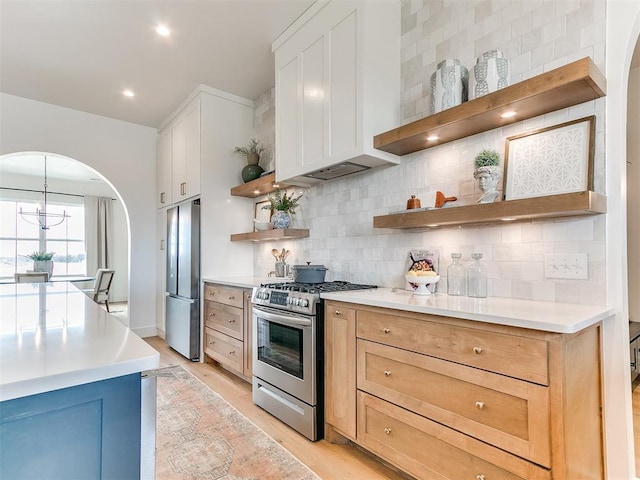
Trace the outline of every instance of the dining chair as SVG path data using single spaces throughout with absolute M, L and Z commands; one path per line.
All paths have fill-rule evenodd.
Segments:
M 15 283 L 45 283 L 49 281 L 49 272 L 24 272 L 22 273 L 14 273 L 14 279 Z
M 116 270 L 108 269 L 98 269 L 96 273 L 96 277 L 93 289 L 87 289 L 82 291 L 92 298 L 97 303 L 105 303 L 107 312 L 110 312 L 109 308 L 108 299 L 110 287 Z

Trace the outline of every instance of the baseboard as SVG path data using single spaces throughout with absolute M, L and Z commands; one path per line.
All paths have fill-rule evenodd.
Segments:
M 160 336 L 164 339 L 164 333 L 163 331 L 161 336 L 160 331 L 155 327 L 143 327 L 141 328 L 137 328 L 131 329 L 135 334 L 142 338 L 152 337 L 156 336 Z

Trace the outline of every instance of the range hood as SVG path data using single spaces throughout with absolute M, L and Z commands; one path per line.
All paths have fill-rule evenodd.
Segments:
M 348 175 L 370 169 L 371 167 L 350 162 L 341 162 L 341 163 L 314 171 L 304 175 L 303 176 L 312 180 L 328 180 Z

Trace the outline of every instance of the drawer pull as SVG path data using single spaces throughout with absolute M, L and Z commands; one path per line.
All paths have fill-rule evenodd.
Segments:
M 336 316 L 338 316 L 342 315 L 342 312 L 340 310 L 336 310 L 335 313 Z
M 230 352 L 229 350 L 229 355 L 234 355 L 235 353 L 234 349 L 233 351 L 232 349 Z
M 473 347 L 473 350 L 474 354 L 481 354 L 483 350 L 481 347 Z
M 385 376 L 389 377 L 391 374 L 391 372 L 387 370 L 385 370 L 384 373 Z
M 476 402 L 475 403 L 476 408 L 480 409 L 480 410 L 484 409 L 484 402 L 478 401 Z
M 228 296 L 228 300 L 233 300 L 236 298 L 232 295 L 230 296 Z
M 235 319 L 229 319 L 228 322 L 231 323 L 235 323 Z
M 387 435 L 390 435 L 391 431 L 391 429 L 392 428 L 388 427 L 384 429 L 384 433 Z
M 476 480 L 485 480 L 485 476 L 483 474 L 480 474 L 476 475 Z
M 215 315 L 215 313 L 211 312 L 209 312 L 209 317 L 214 317 Z
M 388 328 L 384 328 L 383 331 L 385 334 L 389 334 L 391 330 Z

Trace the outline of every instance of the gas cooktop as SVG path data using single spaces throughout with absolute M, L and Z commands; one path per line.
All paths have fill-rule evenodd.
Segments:
M 336 292 L 353 290 L 357 290 L 377 288 L 375 285 L 368 285 L 358 284 L 342 281 L 332 281 L 334 282 L 312 283 L 286 282 L 284 283 L 270 283 L 262 284 L 260 288 L 267 288 L 273 290 L 281 290 L 314 294 L 318 294 L 328 292 Z

